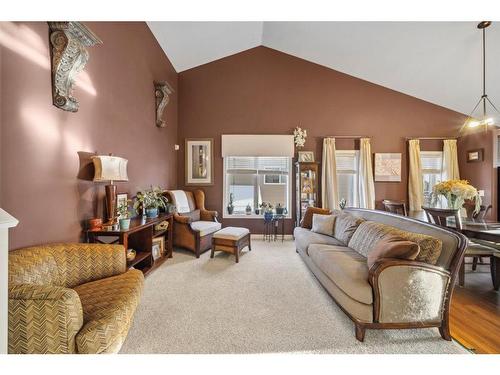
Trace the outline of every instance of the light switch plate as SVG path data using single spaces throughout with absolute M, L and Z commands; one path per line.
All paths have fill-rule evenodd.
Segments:
M 180 148 L 181 147 L 177 144 L 175 145 L 174 146 L 174 150 L 178 151 Z

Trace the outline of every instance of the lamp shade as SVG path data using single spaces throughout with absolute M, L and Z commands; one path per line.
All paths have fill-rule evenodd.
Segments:
M 112 156 L 93 156 L 92 159 L 95 169 L 94 182 L 109 181 L 128 181 L 127 168 L 128 160 L 120 157 Z

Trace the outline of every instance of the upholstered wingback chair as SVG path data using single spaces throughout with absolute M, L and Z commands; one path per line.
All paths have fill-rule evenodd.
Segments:
M 176 190 L 166 192 L 168 199 L 176 208 L 174 215 L 174 230 L 173 234 L 174 242 L 174 246 L 185 248 L 195 253 L 196 257 L 199 258 L 200 254 L 210 249 L 212 237 L 213 233 L 221 229 L 221 225 L 217 220 L 218 215 L 216 211 L 210 211 L 205 208 L 205 193 L 201 190 L 190 191 Z
M 126 270 L 126 258 L 124 246 L 118 245 L 91 244 L 53 244 L 21 249 L 9 252 L 8 353 L 89 353 L 93 354 L 118 352 L 126 337 L 142 292 L 144 276 L 140 270 Z

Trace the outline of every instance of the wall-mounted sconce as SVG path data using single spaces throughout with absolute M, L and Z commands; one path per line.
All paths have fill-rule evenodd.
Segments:
M 162 119 L 163 113 L 165 108 L 169 102 L 169 95 L 173 93 L 174 91 L 168 83 L 164 81 L 160 82 L 155 80 L 154 85 L 155 89 L 156 105 L 156 126 L 162 128 L 166 126 L 166 121 Z
M 87 47 L 103 43 L 93 32 L 80 22 L 71 22 L 48 22 L 49 28 L 49 36 L 51 48 L 52 92 L 54 106 L 66 111 L 77 112 L 79 107 L 79 103 L 72 95 L 75 78 L 80 71 L 82 71 L 89 58 Z

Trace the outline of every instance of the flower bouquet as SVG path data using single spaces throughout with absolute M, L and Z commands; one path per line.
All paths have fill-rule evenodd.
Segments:
M 480 212 L 481 198 L 476 188 L 469 184 L 468 180 L 448 180 L 436 184 L 433 188 L 433 204 L 437 202 L 437 200 L 440 195 L 444 196 L 448 204 L 448 208 L 457 209 L 461 209 L 466 201 L 473 201 L 475 205 L 474 209 L 474 213 Z
M 293 134 L 294 136 L 294 142 L 296 147 L 298 148 L 302 148 L 305 144 L 307 136 L 307 130 L 300 127 L 296 127 L 294 130 Z

